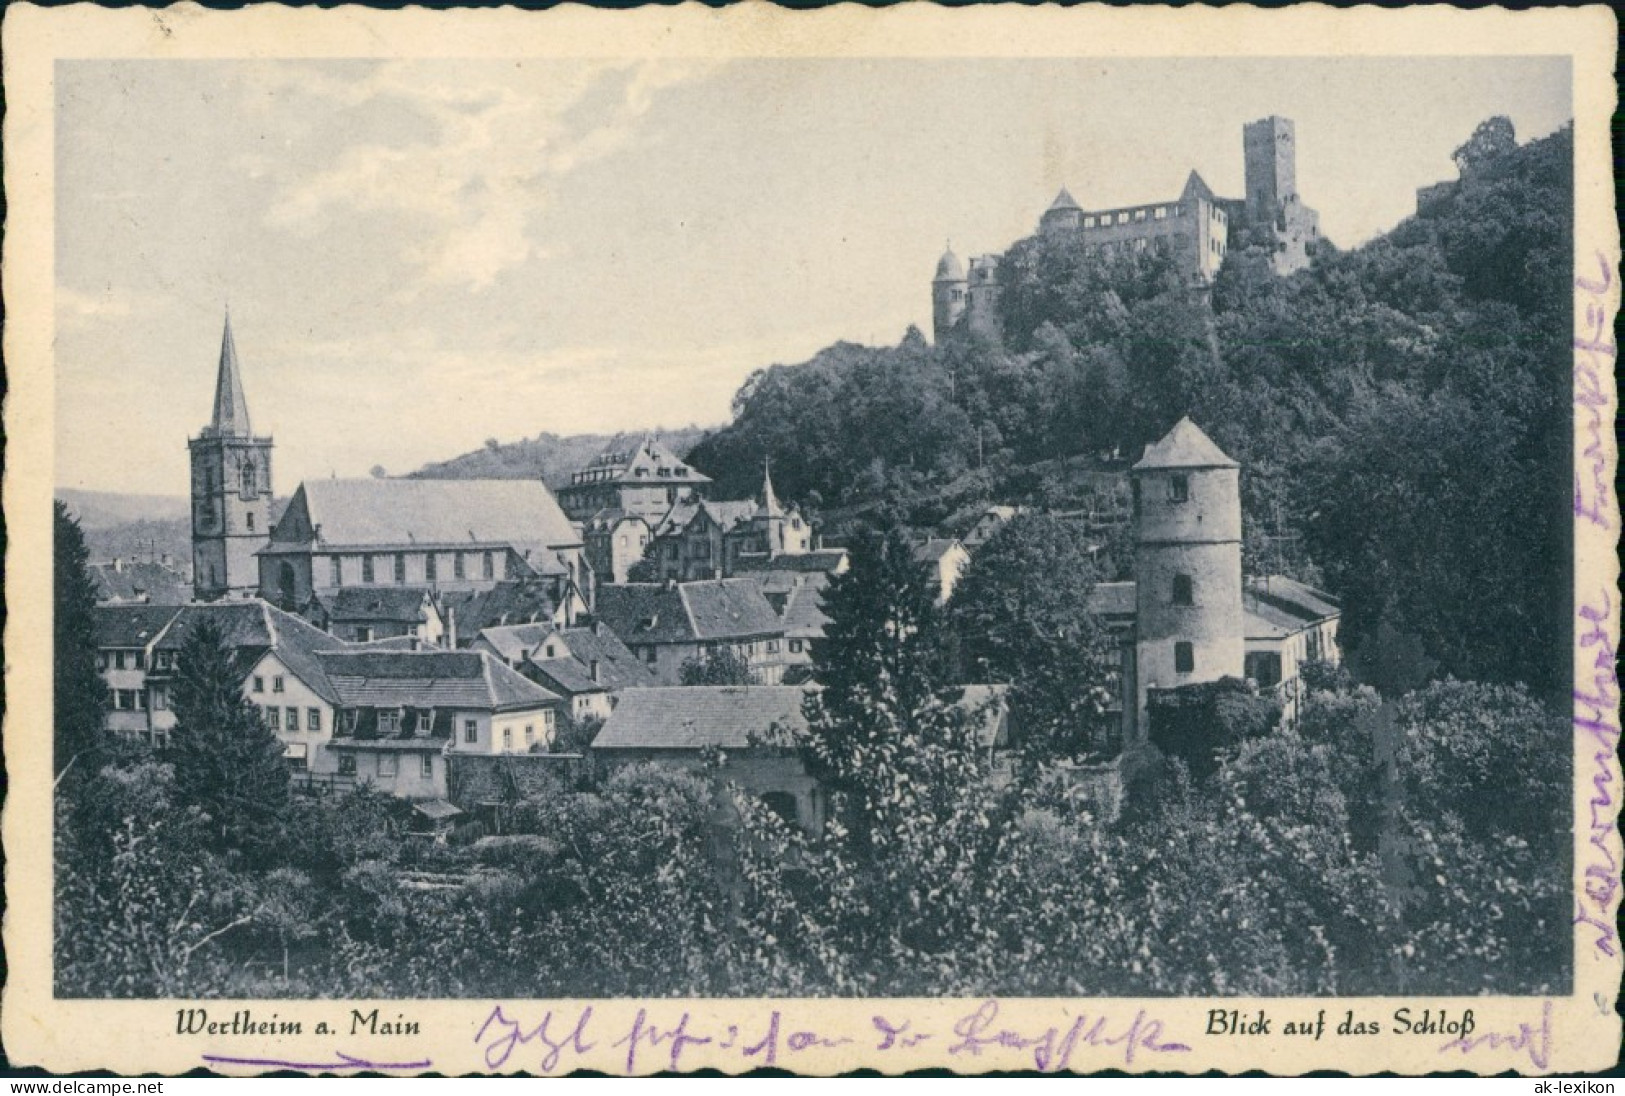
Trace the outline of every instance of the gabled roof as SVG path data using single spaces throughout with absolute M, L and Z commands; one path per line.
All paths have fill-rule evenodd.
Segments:
M 1181 201 L 1197 198 L 1212 202 L 1217 200 L 1215 194 L 1197 171 L 1193 169 L 1189 174 L 1181 195 Z
M 586 466 L 582 473 L 602 473 L 589 480 L 573 480 L 572 486 L 630 483 L 711 483 L 711 479 L 693 468 L 652 437 L 646 436 L 632 449 L 616 448 L 607 449 Z
M 628 689 L 620 694 L 618 704 L 591 745 L 594 750 L 633 749 L 695 750 L 707 747 L 741 749 L 753 746 L 753 738 L 769 744 L 788 746 L 807 725 L 801 710 L 806 691 L 797 686 L 689 686 Z
M 331 620 L 341 622 L 371 620 L 382 620 L 415 624 L 422 621 L 426 602 L 431 600 L 427 590 L 419 587 L 342 587 L 322 596 L 324 609 Z
M 543 638 L 555 631 L 549 621 L 514 625 L 487 627 L 479 631 L 475 641 L 485 641 L 496 653 L 499 658 L 511 664 L 523 661 L 537 646 Z
M 690 500 L 673 505 L 654 528 L 654 536 L 659 537 L 680 534 L 692 523 L 702 510 L 725 534 L 756 516 L 758 505 L 755 500 Z
M 155 640 L 181 611 L 180 606 L 142 605 L 96 606 L 93 617 L 98 648 L 106 649 L 131 649 L 144 648 Z
M 309 547 L 301 532 L 307 527 L 323 549 L 435 547 L 473 549 L 544 545 L 551 548 L 578 546 L 581 539 L 546 485 L 539 480 L 446 480 L 369 478 L 308 480 L 301 484 L 271 539 L 271 548 L 290 542 Z
M 252 433 L 239 369 L 230 320 L 229 311 L 225 319 L 217 378 L 217 386 L 211 422 L 206 434 L 214 436 L 251 437 Z
M 95 587 L 97 600 L 102 602 L 144 600 L 150 604 L 176 606 L 192 601 L 193 591 L 191 582 L 179 571 L 156 562 L 93 562 L 86 568 Z
M 1054 200 L 1048 208 L 1049 211 L 1065 211 L 1080 210 L 1079 206 L 1064 185 Z
M 473 635 L 490 628 L 529 623 L 549 623 L 558 610 L 557 581 L 551 577 L 500 581 L 487 590 L 446 592 L 441 595 L 447 615 L 454 611 L 459 635 Z
M 770 573 L 777 572 L 811 574 L 834 574 L 839 572 L 848 561 L 848 551 L 844 548 L 822 549 L 797 554 L 755 555 L 742 556 L 734 563 L 734 572 L 739 573 Z
M 1247 594 L 1261 602 L 1272 606 L 1299 621 L 1310 623 L 1341 616 L 1340 603 L 1329 594 L 1285 576 L 1272 575 L 1251 579 L 1246 590 Z
M 627 645 L 674 644 L 739 640 L 783 634 L 783 626 L 756 582 L 747 578 L 687 582 L 670 587 L 652 584 L 628 584 L 600 587 L 596 605 L 598 617 Z
M 560 698 L 485 653 L 473 651 L 384 651 L 326 652 L 318 656 L 344 707 L 400 707 L 502 711 L 533 709 L 559 703 Z
M 1188 417 L 1184 417 L 1161 439 L 1147 446 L 1141 459 L 1133 466 L 1132 471 L 1161 469 L 1239 468 L 1239 464 L 1225 453 L 1198 427 Z
M 913 557 L 916 562 L 926 564 L 931 564 L 939 561 L 955 548 L 964 551 L 963 547 L 957 539 L 932 538 L 915 547 L 912 552 Z
M 789 591 L 781 616 L 786 635 L 800 638 L 821 637 L 831 619 L 823 610 L 824 594 L 828 586 L 828 577 L 823 575 L 808 575 Z
M 590 680 L 592 662 L 599 663 L 598 684 L 611 690 L 657 685 L 658 677 L 635 656 L 612 630 L 600 624 L 590 626 L 560 629 L 554 633 L 579 669 Z M 544 655 L 547 644 L 544 639 L 541 649 L 532 653 Z M 534 661 L 539 667 L 555 660 Z
M 224 644 L 245 658 L 255 661 L 271 652 L 292 673 L 325 700 L 336 701 L 336 696 L 317 658 L 319 652 L 346 649 L 347 644 L 301 619 L 278 609 L 259 599 L 188 605 L 180 608 L 156 644 L 156 650 L 179 651 L 200 625 L 210 621 L 221 631 Z

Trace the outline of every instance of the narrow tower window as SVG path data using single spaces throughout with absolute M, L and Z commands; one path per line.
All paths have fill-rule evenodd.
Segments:
M 362 557 L 362 582 L 369 585 L 375 581 L 374 560 L 371 555 L 366 555 Z
M 406 581 L 406 558 L 404 553 L 397 553 L 394 557 L 394 581 L 398 584 L 404 584 Z
M 425 577 L 427 582 L 435 582 L 437 579 L 437 556 L 432 552 L 428 552 L 425 557 Z
M 1177 606 L 1193 606 L 1193 590 L 1191 576 L 1183 574 L 1175 574 L 1173 581 L 1173 604 Z
M 337 587 L 343 585 L 342 559 L 336 556 L 331 558 L 330 562 L 331 574 L 331 585 Z
M 1188 500 L 1189 494 L 1189 488 L 1188 475 L 1173 475 L 1169 481 L 1169 500 L 1175 502 L 1184 502 Z
M 1175 671 L 1186 675 L 1194 671 L 1194 658 L 1193 645 L 1189 642 L 1175 642 L 1174 653 Z
M 242 491 L 244 495 L 254 495 L 257 490 L 255 465 L 249 460 L 243 464 L 241 471 Z

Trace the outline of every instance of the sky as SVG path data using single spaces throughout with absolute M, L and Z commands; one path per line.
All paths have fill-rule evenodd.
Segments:
M 1415 188 L 1456 175 L 1449 155 L 1490 115 L 1511 116 L 1521 142 L 1548 134 L 1571 119 L 1569 67 L 1564 58 L 1225 60 L 899 60 L 63 61 L 56 66 L 56 483 L 66 488 L 185 495 L 188 439 L 207 423 L 228 303 L 255 433 L 273 435 L 275 491 L 288 495 L 302 478 L 408 472 L 498 439 L 725 423 L 733 394 L 753 369 L 805 359 L 837 339 L 891 345 L 913 324 L 930 332 L 930 275 L 948 240 L 961 256 L 1000 251 L 1029 233 L 1062 184 L 1088 209 L 1174 199 L 1194 167 L 1221 196 L 1242 193 L 1242 124 L 1275 113 L 1296 121 L 1298 190 L 1334 243 L 1348 248 L 1390 229 L 1414 210 Z

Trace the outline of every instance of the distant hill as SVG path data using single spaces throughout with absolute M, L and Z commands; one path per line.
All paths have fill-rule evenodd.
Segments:
M 609 448 L 635 444 L 646 433 L 658 438 L 676 455 L 684 458 L 711 429 L 690 425 L 680 429 L 661 429 L 605 435 L 588 434 L 565 436 L 544 432 L 535 437 L 510 443 L 488 442 L 484 448 L 445 461 L 426 465 L 407 478 L 451 479 L 541 479 L 554 489 L 569 482 L 570 475 Z
M 58 488 L 54 496 L 64 502 L 77 519 L 84 530 L 104 529 L 139 521 L 187 520 L 190 500 L 184 496 L 137 494 Z
M 192 556 L 189 498 L 179 496 L 133 494 L 58 488 L 55 493 L 79 522 L 92 560 L 162 560 L 166 555 L 184 571 L 189 570 Z M 272 499 L 270 517 L 273 524 L 279 518 L 287 499 Z

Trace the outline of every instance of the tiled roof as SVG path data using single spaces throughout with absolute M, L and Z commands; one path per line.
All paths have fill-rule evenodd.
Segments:
M 376 651 L 323 653 L 319 658 L 344 707 L 380 707 L 453 708 L 495 711 L 535 708 L 558 702 L 560 698 L 483 652 L 465 651 Z
M 312 528 L 319 527 L 319 542 L 326 548 L 371 548 L 438 545 L 456 548 L 514 544 L 558 546 L 578 545 L 581 540 L 546 485 L 539 480 L 447 480 L 370 478 L 362 479 L 312 479 L 299 486 Z
M 192 601 L 193 590 L 190 581 L 178 571 L 157 562 L 90 563 L 88 569 L 99 602 L 144 600 L 150 604 L 177 606 Z
M 499 658 L 512 664 L 523 660 L 533 651 L 543 638 L 554 631 L 550 622 L 488 627 L 480 630 L 476 638 L 485 642 L 496 652 Z
M 178 606 L 135 605 L 97 606 L 94 610 L 94 621 L 98 648 L 143 649 L 159 635 L 181 611 Z
M 584 482 L 574 486 L 588 486 L 609 483 L 710 483 L 711 479 L 689 466 L 658 441 L 647 437 L 631 450 L 609 450 L 596 457 L 584 471 L 601 471 L 609 473 L 605 478 Z M 670 469 L 664 477 L 660 475 L 660 468 Z
M 1273 575 L 1251 580 L 1247 591 L 1262 601 L 1273 604 L 1305 621 L 1317 621 L 1339 616 L 1341 611 L 1338 601 L 1329 594 L 1285 576 Z
M 778 571 L 835 573 L 846 560 L 848 552 L 845 548 L 817 550 L 799 554 L 781 554 L 773 556 L 748 556 L 740 558 L 734 565 L 735 573 L 767 572 Z
M 499 581 L 488 590 L 448 592 L 442 594 L 442 600 L 447 612 L 455 611 L 458 636 L 473 636 L 486 629 L 519 624 L 550 622 L 558 608 L 556 580 L 549 578 Z
M 827 577 L 820 575 L 809 575 L 799 584 L 790 590 L 781 618 L 787 636 L 804 638 L 811 637 L 822 637 L 831 619 L 823 610 L 824 593 L 828 585 Z
M 693 642 L 692 630 L 683 601 L 675 588 L 657 584 L 620 584 L 601 586 L 597 592 L 595 609 L 597 617 L 626 644 L 631 645 Z
M 806 730 L 801 706 L 806 693 L 802 688 L 791 686 L 694 686 L 630 689 L 621 693 L 616 707 L 593 742 L 594 750 L 633 749 L 661 749 L 692 750 L 712 746 L 733 749 L 750 747 L 753 737 L 783 745 L 789 745 L 791 734 Z
M 677 588 L 687 609 L 693 635 L 704 642 L 783 634 L 783 626 L 757 584 L 749 579 L 737 578 L 680 584 Z
M 590 676 L 591 663 L 595 660 L 599 662 L 599 683 L 611 689 L 652 686 L 659 683 L 656 675 L 634 655 L 613 631 L 601 624 L 587 627 L 560 629 L 556 634 L 582 671 Z
M 415 624 L 422 621 L 427 590 L 417 587 L 342 587 L 322 597 L 328 617 L 335 621 L 384 620 Z
M 1239 464 L 1225 453 L 1199 428 L 1186 416 L 1158 441 L 1147 446 L 1141 459 L 1133 467 L 1134 471 L 1166 468 L 1239 468 Z
M 1192 170 L 1188 177 L 1181 195 L 1181 199 L 1199 198 L 1211 202 L 1216 201 L 1216 196 L 1209 186 L 1196 170 Z
M 278 609 L 258 599 L 190 605 L 168 611 L 174 615 L 155 646 L 158 650 L 178 651 L 201 624 L 208 620 L 219 628 L 226 646 L 244 655 L 256 658 L 268 651 L 273 653 L 289 670 L 317 694 L 330 701 L 336 700 L 336 695 L 317 658 L 317 652 L 346 649 L 347 644 L 301 619 Z
M 548 687 L 565 696 L 575 696 L 588 693 L 611 691 L 607 685 L 592 680 L 589 669 L 574 659 L 561 657 L 553 659 L 530 659 L 527 666 L 542 677 Z
M 1068 189 L 1064 185 L 1048 209 L 1052 211 L 1063 210 L 1077 210 L 1081 208 L 1070 194 Z
M 941 559 L 957 546 L 963 548 L 957 540 L 952 539 L 932 538 L 915 547 L 912 554 L 916 562 L 923 563 L 935 563 Z

